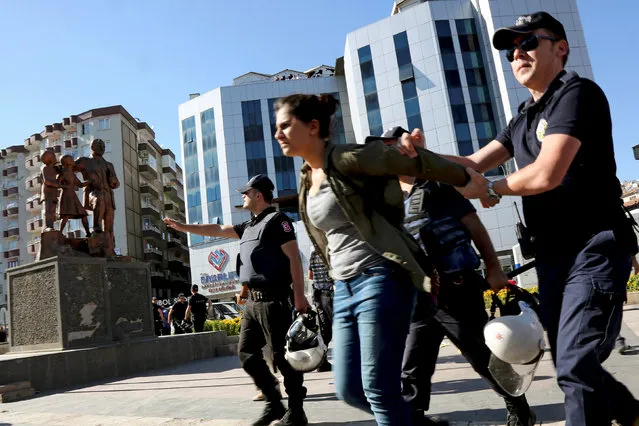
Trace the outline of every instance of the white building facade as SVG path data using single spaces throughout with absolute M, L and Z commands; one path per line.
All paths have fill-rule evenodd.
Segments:
M 290 212 L 292 219 L 296 220 L 296 197 L 302 159 L 284 157 L 275 139 L 274 102 L 281 97 L 296 93 L 331 93 L 339 99 L 341 104 L 333 124 L 333 138 L 336 143 L 355 143 L 350 117 L 345 79 L 334 75 L 333 67 L 321 66 L 303 73 L 288 69 L 273 75 L 249 73 L 235 79 L 233 86 L 221 87 L 201 95 L 194 93 L 189 101 L 179 106 L 181 145 L 183 156 L 187 219 L 189 223 L 237 224 L 250 218 L 249 212 L 241 209 L 242 199 L 236 189 L 246 184 L 250 177 L 260 173 L 268 175 L 275 185 L 275 201 L 281 210 Z M 232 240 L 204 238 L 189 234 L 192 283 L 204 285 L 202 293 L 214 299 L 229 298 L 239 290 L 238 280 L 233 278 L 240 243 Z M 307 259 L 310 248 L 303 224 L 296 223 L 297 234 L 303 259 Z
M 401 126 L 408 129 L 419 127 L 424 131 L 428 148 L 436 153 L 455 155 L 468 155 L 491 141 L 516 113 L 519 105 L 530 97 L 529 91 L 516 81 L 505 55 L 491 47 L 491 37 L 497 28 L 514 25 L 517 16 L 541 10 L 549 12 L 564 24 L 571 49 L 567 67 L 588 78 L 593 78 L 577 7 L 575 0 L 443 0 L 431 1 L 407 0 L 396 2 L 391 16 L 348 34 L 345 47 L 344 66 L 354 131 L 358 141 L 392 126 Z M 520 197 L 506 197 L 498 206 L 485 210 L 475 203 L 482 221 L 488 230 L 496 250 L 504 255 L 501 262 L 506 266 L 511 248 L 517 243 L 514 228 L 517 218 L 513 203 L 521 204 Z M 510 164 L 488 174 L 497 176 L 512 172 L 515 165 Z
M 347 34 L 344 56 L 337 61 L 335 76 L 309 79 L 288 70 L 272 76 L 254 73 L 245 74 L 234 81 L 235 86 L 218 88 L 179 106 L 189 222 L 231 224 L 247 219 L 248 214 L 234 208 L 242 203 L 240 197 L 234 190 L 258 172 L 266 172 L 279 189 L 275 197 L 296 194 L 301 160 L 294 160 L 295 186 L 290 178 L 284 191 L 280 192 L 278 148 L 272 137 L 274 130 L 268 125 L 273 115 L 270 106 L 275 98 L 293 93 L 338 93 L 345 136 L 342 141 L 363 143 L 365 137 L 395 126 L 424 129 L 428 149 L 441 154 L 468 155 L 489 143 L 516 113 L 519 104 L 529 98 L 529 92 L 515 80 L 505 56 L 491 47 L 491 37 L 497 28 L 513 25 L 519 15 L 544 10 L 552 14 L 564 24 L 571 49 L 567 69 L 576 71 L 584 77 L 593 78 L 577 7 L 576 0 L 407 0 L 394 2 L 391 16 Z M 474 203 L 506 270 L 515 266 L 511 248 L 517 244 L 514 227 L 517 217 L 513 204 L 521 205 L 519 197 L 506 197 L 496 208 L 484 209 Z M 207 259 L 213 247 L 218 247 L 220 242 L 212 241 L 199 246 L 191 240 L 192 281 L 196 282 L 212 268 Z M 216 159 L 202 155 L 205 145 L 203 131 L 206 111 L 213 111 Z M 517 165 L 512 162 L 487 174 L 496 177 L 513 172 Z M 228 255 L 237 255 L 236 243 L 224 242 Z M 298 239 L 308 241 L 302 226 L 298 224 Z M 214 182 L 218 193 L 206 188 Z M 302 245 L 301 250 L 307 257 L 309 248 Z M 217 206 L 211 207 L 211 194 Z M 282 76 L 293 78 L 275 81 Z M 214 167 L 218 174 L 209 174 Z

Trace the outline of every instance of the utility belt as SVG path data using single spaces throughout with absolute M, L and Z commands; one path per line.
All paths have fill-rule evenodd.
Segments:
M 290 299 L 290 295 L 289 293 L 273 291 L 266 291 L 251 289 L 249 289 L 249 299 L 255 302 L 285 301 Z

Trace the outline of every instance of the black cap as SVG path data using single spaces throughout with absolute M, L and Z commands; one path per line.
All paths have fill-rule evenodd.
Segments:
M 386 142 L 393 142 L 393 143 L 405 133 L 411 133 L 399 126 L 395 126 L 383 132 L 381 136 L 369 136 L 365 138 L 365 143 L 367 143 L 380 140 Z
M 198 285 L 194 284 L 191 289 L 192 291 L 196 291 L 196 293 L 199 289 Z
M 266 175 L 262 174 L 258 174 L 250 179 L 246 185 L 236 190 L 241 193 L 245 193 L 251 189 L 255 189 L 262 193 L 266 193 L 274 191 L 274 185 L 272 181 Z
M 513 39 L 521 35 L 530 33 L 537 29 L 546 29 L 550 31 L 560 39 L 567 40 L 566 33 L 563 25 L 556 19 L 548 13 L 543 11 L 539 11 L 528 15 L 524 15 L 517 18 L 515 25 L 498 29 L 495 33 L 492 40 L 494 47 L 498 50 L 505 50 L 511 48 L 513 44 Z
M 186 296 L 182 293 L 181 292 L 178 296 L 180 299 L 180 297 L 184 297 Z

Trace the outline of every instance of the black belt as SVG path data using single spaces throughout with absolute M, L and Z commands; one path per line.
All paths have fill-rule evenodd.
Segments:
M 262 291 L 249 289 L 249 295 L 250 299 L 256 302 L 259 301 L 273 301 L 286 300 L 289 296 L 286 294 L 274 292 L 264 292 Z

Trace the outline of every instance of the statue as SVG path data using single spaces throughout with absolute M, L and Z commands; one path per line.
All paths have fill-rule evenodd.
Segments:
M 90 234 L 87 216 L 87 211 L 82 205 L 76 193 L 76 189 L 80 187 L 84 187 L 88 186 L 90 182 L 81 182 L 77 177 L 75 173 L 75 163 L 74 158 L 70 155 L 64 155 L 60 160 L 62 168 L 58 175 L 58 180 L 62 188 L 62 191 L 59 200 L 59 216 L 61 219 L 60 230 L 62 233 L 69 219 L 81 219 L 87 238 Z
M 43 164 L 41 167 L 41 176 L 42 182 L 40 198 L 40 204 L 44 204 L 45 222 L 45 232 L 53 231 L 56 218 L 56 207 L 58 200 L 58 191 L 61 186 L 57 179 L 57 171 L 55 165 L 57 161 L 55 154 L 51 151 L 46 150 L 41 156 L 41 161 Z
M 105 143 L 100 139 L 94 139 L 91 145 L 91 157 L 81 157 L 75 161 L 75 169 L 81 173 L 83 177 L 88 183 L 84 191 L 84 209 L 93 211 L 93 237 L 97 233 L 103 232 L 107 234 L 106 238 L 111 246 L 106 250 L 112 254 L 114 245 L 113 234 L 113 228 L 115 208 L 113 189 L 118 188 L 120 184 L 117 178 L 114 166 L 103 158 L 105 150 Z
M 42 178 L 41 201 L 44 205 L 44 212 L 46 220 L 46 227 L 41 234 L 41 244 L 35 260 L 41 260 L 56 256 L 94 256 L 115 259 L 114 222 L 115 204 L 113 190 L 120 186 L 113 164 L 104 159 L 105 143 L 100 139 L 94 139 L 91 145 L 91 157 L 82 157 L 75 160 L 71 155 L 64 155 L 61 159 L 61 165 L 56 165 L 56 155 L 51 151 L 44 152 L 41 157 L 42 165 L 41 170 Z M 81 219 L 88 238 L 66 238 L 62 233 L 69 219 Z M 56 219 L 56 206 L 58 206 L 61 223 L 60 230 L 56 231 L 53 226 Z M 84 203 L 80 202 L 76 193 L 77 187 L 84 187 Z M 93 232 L 90 232 L 87 209 L 93 211 Z M 76 172 L 82 173 L 84 183 L 77 178 Z M 58 192 L 61 188 L 62 192 L 58 199 Z

